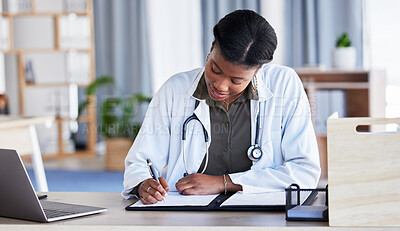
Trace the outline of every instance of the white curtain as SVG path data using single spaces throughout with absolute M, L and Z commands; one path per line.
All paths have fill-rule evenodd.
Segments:
M 165 81 L 169 77 L 175 73 L 203 66 L 201 45 L 201 21 L 200 0 L 121 0 L 94 0 L 96 55 L 96 68 L 97 76 L 104 75 L 113 75 L 120 90 L 114 94 L 131 94 L 140 92 L 149 95 L 153 95 Z
M 286 22 L 287 26 L 285 43 L 286 47 L 285 55 L 286 59 L 285 64 L 294 67 L 301 67 L 305 65 L 314 65 L 323 64 L 331 68 L 331 53 L 335 45 L 336 38 L 343 32 L 347 32 L 352 41 L 352 45 L 357 49 L 357 66 L 362 68 L 363 46 L 363 0 L 286 0 Z
M 146 0 L 147 7 L 146 12 L 148 24 L 151 69 L 152 77 L 152 86 L 153 92 L 156 92 L 165 81 L 171 76 L 176 73 L 204 66 L 202 55 L 202 45 L 200 0 L 167 0 Z
M 278 43 L 277 45 L 277 49 L 275 50 L 274 57 L 271 63 L 279 64 L 283 65 L 285 63 L 286 41 L 286 29 L 287 25 L 286 24 L 285 17 L 286 11 L 285 13 L 286 6 L 285 1 L 269 0 L 261 0 L 260 3 L 260 13 L 271 25 L 274 29 L 277 36 Z
M 203 58 L 204 60 L 210 50 L 213 39 L 214 41 L 213 32 L 213 28 L 218 21 L 227 14 L 235 10 L 240 9 L 250 9 L 260 14 L 260 0 L 201 0 L 202 27 L 203 37 L 202 36 L 203 52 Z
M 146 13 L 147 5 L 147 1 L 143 0 L 117 0 L 113 1 L 103 0 L 95 0 L 94 3 L 95 40 L 96 76 L 107 75 L 113 76 L 118 90 L 109 94 L 121 95 L 126 94 L 143 93 L 147 95 L 152 95 L 150 61 L 149 52 L 147 16 Z

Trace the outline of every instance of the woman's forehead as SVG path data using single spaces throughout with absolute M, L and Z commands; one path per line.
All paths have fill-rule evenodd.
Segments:
M 257 67 L 250 67 L 243 65 L 238 65 L 231 62 L 225 59 L 225 58 L 221 53 L 218 47 L 214 47 L 211 52 L 211 62 L 216 66 L 217 70 L 222 72 L 226 75 L 233 77 L 238 77 L 247 79 L 252 77 L 257 69 Z

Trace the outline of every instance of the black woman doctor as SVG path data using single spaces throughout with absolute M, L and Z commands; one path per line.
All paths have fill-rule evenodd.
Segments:
M 238 10 L 227 15 L 216 24 L 213 30 L 214 40 L 206 60 L 205 67 L 177 74 L 168 79 L 154 97 L 150 104 L 141 129 L 125 160 L 124 190 L 122 194 L 125 198 L 138 197 L 145 204 L 155 203 L 168 196 L 168 191 L 176 191 L 185 195 L 211 194 L 241 191 L 248 193 L 264 192 L 282 190 L 291 184 L 296 183 L 303 187 L 316 187 L 320 175 L 319 158 L 316 140 L 312 124 L 309 104 L 299 77 L 291 68 L 270 64 L 277 45 L 277 39 L 273 28 L 263 17 L 250 10 Z M 159 177 L 159 183 L 152 178 L 146 164 L 146 159 L 150 159 Z

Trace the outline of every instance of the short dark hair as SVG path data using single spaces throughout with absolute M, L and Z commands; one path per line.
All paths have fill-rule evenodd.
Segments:
M 226 60 L 236 65 L 242 65 L 250 67 L 262 65 L 271 61 L 275 50 L 277 46 L 277 38 L 274 30 L 270 24 L 262 16 L 251 10 L 236 10 L 236 11 L 229 13 L 216 24 L 213 29 L 214 39 L 214 44 L 220 48 L 221 53 Z

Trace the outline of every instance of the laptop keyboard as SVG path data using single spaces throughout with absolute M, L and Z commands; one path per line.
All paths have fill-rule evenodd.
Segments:
M 79 212 L 72 212 L 57 210 L 47 209 L 43 209 L 45 214 L 46 214 L 47 219 L 48 218 L 53 218 L 65 216 L 81 213 Z

